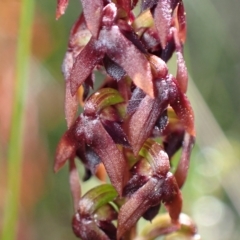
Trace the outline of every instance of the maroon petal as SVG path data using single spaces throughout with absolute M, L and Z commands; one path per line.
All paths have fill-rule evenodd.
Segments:
M 98 45 L 97 44 L 96 40 L 92 37 L 86 46 L 85 46 L 77 57 L 73 66 L 70 77 L 71 87 L 71 95 L 75 95 L 77 91 L 80 86 L 86 79 L 91 73 L 98 62 L 103 58 L 104 54 L 104 48 Z
M 124 188 L 124 190 L 123 195 L 126 197 L 130 197 L 149 180 L 152 174 L 152 171 L 149 164 L 148 165 L 147 161 L 141 160 L 135 164 L 131 170 L 131 173 L 132 171 L 134 175 L 133 175 Z
M 127 114 L 130 115 L 136 111 L 140 104 L 143 99 L 146 95 L 140 88 L 135 88 L 132 94 L 131 98 L 128 102 L 127 110 Z
M 194 119 L 194 115 L 193 110 L 188 99 L 184 93 L 182 93 L 180 88 L 172 76 L 169 77 L 172 78 L 172 84 L 170 94 L 171 101 L 170 99 L 170 104 L 174 110 L 180 121 L 185 129 L 190 135 L 195 136 Z
M 173 29 L 173 35 L 175 44 L 177 60 L 177 74 L 176 78 L 179 84 L 179 86 L 182 92 L 186 94 L 188 82 L 188 74 L 187 69 L 183 55 L 182 51 L 183 51 L 182 43 L 180 43 L 179 37 L 176 29 Z
M 112 139 L 104 128 L 99 120 L 94 120 L 92 121 L 86 120 L 86 126 L 85 131 L 86 143 L 89 144 L 100 158 L 104 165 L 111 181 L 111 182 L 116 189 L 119 195 L 123 194 L 122 193 L 123 185 L 125 181 L 125 177 L 126 163 L 122 153 L 118 148 Z
M 107 48 L 106 52 L 109 57 L 123 68 L 136 85 L 140 88 L 146 93 L 153 98 L 154 96 L 154 86 L 153 86 L 151 70 L 150 65 L 144 54 L 139 51 L 132 42 L 131 42 L 124 37 L 117 26 L 113 26 L 110 30 L 108 29 L 103 29 L 100 33 L 100 40 Z M 118 53 L 121 52 L 121 54 Z M 133 58 L 134 55 L 134 60 Z
M 121 108 L 119 111 L 118 106 L 119 108 L 121 107 L 123 103 L 116 103 L 116 105 L 114 106 L 110 106 L 115 104 L 114 103 L 113 101 L 112 104 L 109 106 L 105 106 L 102 110 L 101 108 L 100 116 L 102 124 L 106 119 L 108 121 L 115 122 L 120 124 L 122 121 L 122 119 L 120 115 Z M 116 95 L 120 95 L 119 94 L 116 90 Z M 126 109 L 121 110 L 123 111 Z M 109 100 L 111 100 L 110 98 Z
M 67 131 L 63 136 L 60 141 L 57 148 L 55 157 L 54 170 L 56 172 L 65 164 L 67 160 L 74 158 L 76 153 L 76 143 L 74 139 L 71 131 Z
M 117 82 L 117 88 L 122 97 L 124 98 L 125 102 L 125 103 L 124 103 L 115 107 L 120 110 L 120 113 L 122 108 L 121 106 L 125 105 L 124 108 L 124 116 L 126 113 L 126 108 L 125 110 L 126 104 L 126 102 L 129 101 L 130 97 L 131 99 L 132 92 L 131 88 L 132 84 L 131 79 L 129 77 L 125 76 L 124 78 Z
M 130 197 L 140 188 L 149 180 L 149 177 L 137 175 L 134 175 L 129 181 L 125 187 L 124 188 L 123 195 L 126 197 Z
M 162 79 L 166 78 L 166 77 L 168 73 L 168 69 L 166 63 L 160 58 L 154 55 L 150 55 L 149 57 L 149 61 L 151 65 L 154 78 L 158 79 Z
M 68 5 L 68 2 L 70 1 L 66 0 L 58 0 L 57 2 L 56 17 L 57 20 L 64 14 L 66 9 Z
M 65 55 L 64 60 L 62 66 L 62 71 L 64 75 L 65 80 L 67 80 L 70 76 L 73 65 L 77 56 L 81 51 L 86 44 L 88 43 L 91 38 L 91 34 L 89 30 L 87 28 L 85 21 L 84 16 L 81 14 L 71 29 L 68 45 L 68 49 Z
M 183 2 L 181 1 L 180 0 L 178 7 L 177 15 L 178 23 L 178 32 L 179 38 L 182 44 L 185 42 L 187 29 L 186 22 L 186 15 Z
M 82 118 L 78 117 L 75 123 L 62 137 L 57 147 L 55 158 L 54 170 L 55 172 L 59 170 L 66 162 L 66 161 L 75 157 L 76 155 L 76 151 L 84 146 L 84 142 L 82 124 Z M 76 132 L 77 130 L 77 135 L 81 140 L 81 142 L 77 142 L 76 136 Z
M 159 90 L 159 96 L 155 99 L 150 98 L 148 95 L 143 99 L 135 113 L 132 115 L 128 121 L 126 130 L 127 132 L 128 138 L 133 149 L 134 154 L 137 155 L 139 151 L 143 144 L 146 140 L 151 134 L 155 124 L 158 118 L 166 108 L 168 104 L 169 97 L 168 92 L 169 84 L 164 80 L 160 80 L 157 85 Z
M 119 123 L 106 120 L 101 120 L 102 124 L 103 124 L 105 129 L 112 138 L 113 140 L 116 144 L 120 144 L 124 146 L 125 147 L 130 147 L 130 145 L 127 139 L 127 137 L 120 124 Z
M 177 73 L 176 78 L 178 82 L 182 92 L 185 93 L 186 93 L 188 84 L 188 74 L 184 58 L 182 52 L 178 51 L 176 52 L 177 58 Z
M 161 191 L 156 191 L 156 189 L 160 189 L 163 183 L 164 182 L 158 179 L 152 178 L 146 183 L 146 184 L 133 194 L 130 198 L 120 209 L 118 219 L 118 224 L 117 239 L 120 239 L 126 231 L 128 231 L 139 219 L 147 210 L 150 207 L 156 205 L 160 202 L 161 198 Z
M 167 175 L 167 178 L 165 179 L 163 187 L 164 191 L 163 195 L 162 200 L 169 213 L 170 216 L 173 223 L 178 223 L 179 216 L 181 212 L 182 206 L 182 196 L 175 178 L 172 174 L 172 173 L 169 172 Z
M 81 0 L 83 9 L 83 11 L 86 22 L 88 28 L 91 32 L 94 37 L 97 38 L 98 36 L 99 31 L 102 18 L 103 8 L 103 1 L 101 0 Z
M 122 34 L 130 41 L 136 46 L 139 51 L 145 54 L 147 54 L 147 50 L 145 48 L 143 44 L 139 39 L 139 37 L 135 32 L 131 26 L 126 22 L 122 20 L 118 20 L 117 24 Z
M 172 16 L 171 0 L 159 0 L 154 12 L 154 20 L 155 26 L 157 30 L 161 45 L 163 49 L 166 47 L 168 34 L 169 34 L 170 26 L 171 26 Z
M 177 183 L 180 189 L 182 187 L 186 179 L 188 173 L 190 157 L 191 151 L 193 147 L 194 141 L 195 138 L 187 133 L 185 133 L 185 135 L 183 143 L 183 147 L 181 157 L 176 171 L 174 175 L 176 179 Z
M 66 81 L 65 94 L 65 116 L 67 123 L 68 130 L 71 126 L 72 126 L 75 120 L 77 111 L 78 109 L 78 98 L 77 94 L 76 94 L 72 96 L 70 86 L 70 81 L 68 80 Z
M 127 126 L 125 126 L 125 130 L 127 133 L 130 144 L 132 146 L 134 155 L 137 156 L 139 151 L 141 148 L 143 144 L 150 135 L 157 119 L 159 115 L 159 111 L 163 111 L 164 109 L 159 108 L 159 102 L 155 99 L 153 99 L 147 95 L 142 101 L 139 106 L 136 112 L 131 116 L 130 117 L 127 123 Z M 165 105 L 164 108 L 166 107 Z

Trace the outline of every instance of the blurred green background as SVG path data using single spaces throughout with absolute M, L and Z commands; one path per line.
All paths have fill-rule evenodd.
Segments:
M 197 141 L 192 155 L 189 176 L 183 189 L 184 203 L 183 211 L 188 214 L 194 219 L 198 226 L 200 234 L 204 240 L 234 240 L 240 239 L 240 171 L 240 144 L 239 140 L 240 126 L 240 96 L 239 92 L 240 64 L 240 52 L 239 48 L 240 38 L 239 24 L 240 20 L 240 0 L 229 1 L 223 0 L 185 0 L 188 25 L 188 36 L 185 49 L 185 55 L 188 68 L 191 78 L 189 85 L 188 94 L 196 115 Z M 72 25 L 80 13 L 80 1 L 71 1 L 65 15 L 55 22 L 56 1 L 42 0 L 35 3 L 30 70 L 24 119 L 24 132 L 22 137 L 23 153 L 20 209 L 19 226 L 17 230 L 17 240 L 31 240 L 76 239 L 71 230 L 71 221 L 73 210 L 68 181 L 68 170 L 66 166 L 57 174 L 53 174 L 54 153 L 58 142 L 66 127 L 64 116 L 64 82 L 61 72 L 61 65 L 67 46 L 69 32 Z M 7 150 L 9 139 L 15 68 L 16 44 L 18 39 L 20 2 L 12 0 L 1 0 L 0 6 L 0 142 L 0 230 L 3 222 L 5 199 L 7 191 Z M 173 74 L 175 70 L 175 62 L 173 60 L 168 64 Z M 84 186 L 84 192 L 95 180 L 94 178 Z

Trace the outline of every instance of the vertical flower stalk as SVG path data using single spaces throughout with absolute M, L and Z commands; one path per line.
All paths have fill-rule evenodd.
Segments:
M 7 182 L 8 186 L 8 190 L 6 198 L 6 202 L 2 233 L 2 239 L 9 240 L 15 239 L 17 229 L 20 194 L 21 173 L 22 171 L 21 167 L 22 159 L 22 131 L 24 115 L 25 98 L 27 89 L 28 69 L 31 44 L 31 32 L 33 19 L 34 7 L 34 0 L 23 0 L 21 5 L 21 9 L 19 27 L 18 43 L 17 47 L 16 64 L 16 78 L 14 92 L 14 96 L 10 137 L 9 145 L 8 150 L 8 177 Z
M 191 105 L 186 95 L 188 80 L 188 74 L 183 55 L 183 46 L 186 36 L 186 17 L 183 0 L 117 0 L 113 1 L 105 0 L 81 0 L 83 11 L 71 30 L 68 47 L 62 68 L 66 83 L 65 98 L 65 111 L 68 129 L 60 140 L 56 153 L 54 170 L 58 171 L 68 160 L 70 165 L 70 184 L 76 212 L 72 224 L 75 235 L 82 239 L 133 239 L 139 234 L 135 230 L 138 220 L 142 217 L 148 220 L 161 222 L 161 226 L 153 225 L 145 229 L 143 234 L 146 239 L 163 235 L 177 234 L 194 239 L 198 238 L 196 227 L 188 217 L 181 215 L 182 207 L 182 195 L 180 190 L 186 180 L 189 166 L 190 154 L 195 140 L 194 115 Z M 110 184 L 99 185 L 82 196 L 75 164 L 77 160 L 82 162 L 86 172 L 82 179 L 87 180 L 93 175 L 100 177 L 99 171 L 105 171 L 109 178 Z M 177 72 L 173 74 L 169 73 L 166 62 L 171 58 L 176 53 L 177 65 Z M 95 84 L 95 71 L 101 71 L 106 77 L 100 88 L 96 89 Z M 58 19 L 65 11 L 69 3 L 65 0 L 59 0 L 56 14 Z M 171 168 L 172 158 L 179 149 L 183 149 L 176 171 Z M 167 217 L 158 214 L 162 204 L 168 213 Z M 79 101 L 83 106 L 83 112 L 76 117 Z M 140 7 L 138 14 L 135 8 L 139 1 Z M 94 93 L 89 94 L 92 88 Z

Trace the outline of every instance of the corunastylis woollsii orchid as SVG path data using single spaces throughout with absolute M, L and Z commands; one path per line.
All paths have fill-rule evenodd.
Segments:
M 186 18 L 183 0 L 81 0 L 83 11 L 72 28 L 70 35 L 68 49 L 66 53 L 62 68 L 66 83 L 65 98 L 65 112 L 68 129 L 62 137 L 57 147 L 54 170 L 58 171 L 68 160 L 69 168 L 70 185 L 74 202 L 75 212 L 72 223 L 73 230 L 76 236 L 84 240 L 99 239 L 153 239 L 159 236 L 170 237 L 173 232 L 177 236 L 184 236 L 188 239 L 200 239 L 193 221 L 187 216 L 181 213 L 182 209 L 182 195 L 180 190 L 186 179 L 188 171 L 191 150 L 195 140 L 194 117 L 191 105 L 186 95 L 188 80 L 188 74 L 183 55 L 183 46 L 186 35 Z M 95 187 L 82 196 L 77 168 L 75 164 L 79 159 L 85 168 L 85 175 L 81 179 L 86 182 L 93 174 L 103 180 L 102 174 L 105 170 L 110 182 Z M 176 53 L 177 65 L 177 70 L 175 74 L 169 73 L 166 62 Z M 56 16 L 58 19 L 65 12 L 69 0 L 58 0 Z M 136 225 L 141 217 L 152 221 L 152 225 L 145 227 L 142 232 L 136 232 Z M 95 85 L 95 71 L 99 71 L 106 76 L 104 81 L 98 89 Z M 181 148 L 180 160 L 175 170 L 171 168 L 172 157 Z M 159 214 L 160 205 L 165 205 L 168 214 Z M 76 116 L 80 104 L 83 108 L 82 114 Z M 89 94 L 92 88 L 94 93 Z

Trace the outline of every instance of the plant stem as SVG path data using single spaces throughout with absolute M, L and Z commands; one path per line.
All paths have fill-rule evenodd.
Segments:
M 22 155 L 22 132 L 24 120 L 24 115 L 25 99 L 27 87 L 28 69 L 30 50 L 32 24 L 33 20 L 34 6 L 35 0 L 22 0 L 21 7 L 19 29 L 16 62 L 16 75 L 14 92 L 14 96 L 12 116 L 10 139 L 9 143 L 8 154 L 8 184 L 4 220 L 3 222 L 2 237 L 3 240 L 11 240 L 15 239 L 17 231 L 17 225 L 19 208 L 20 196 Z

